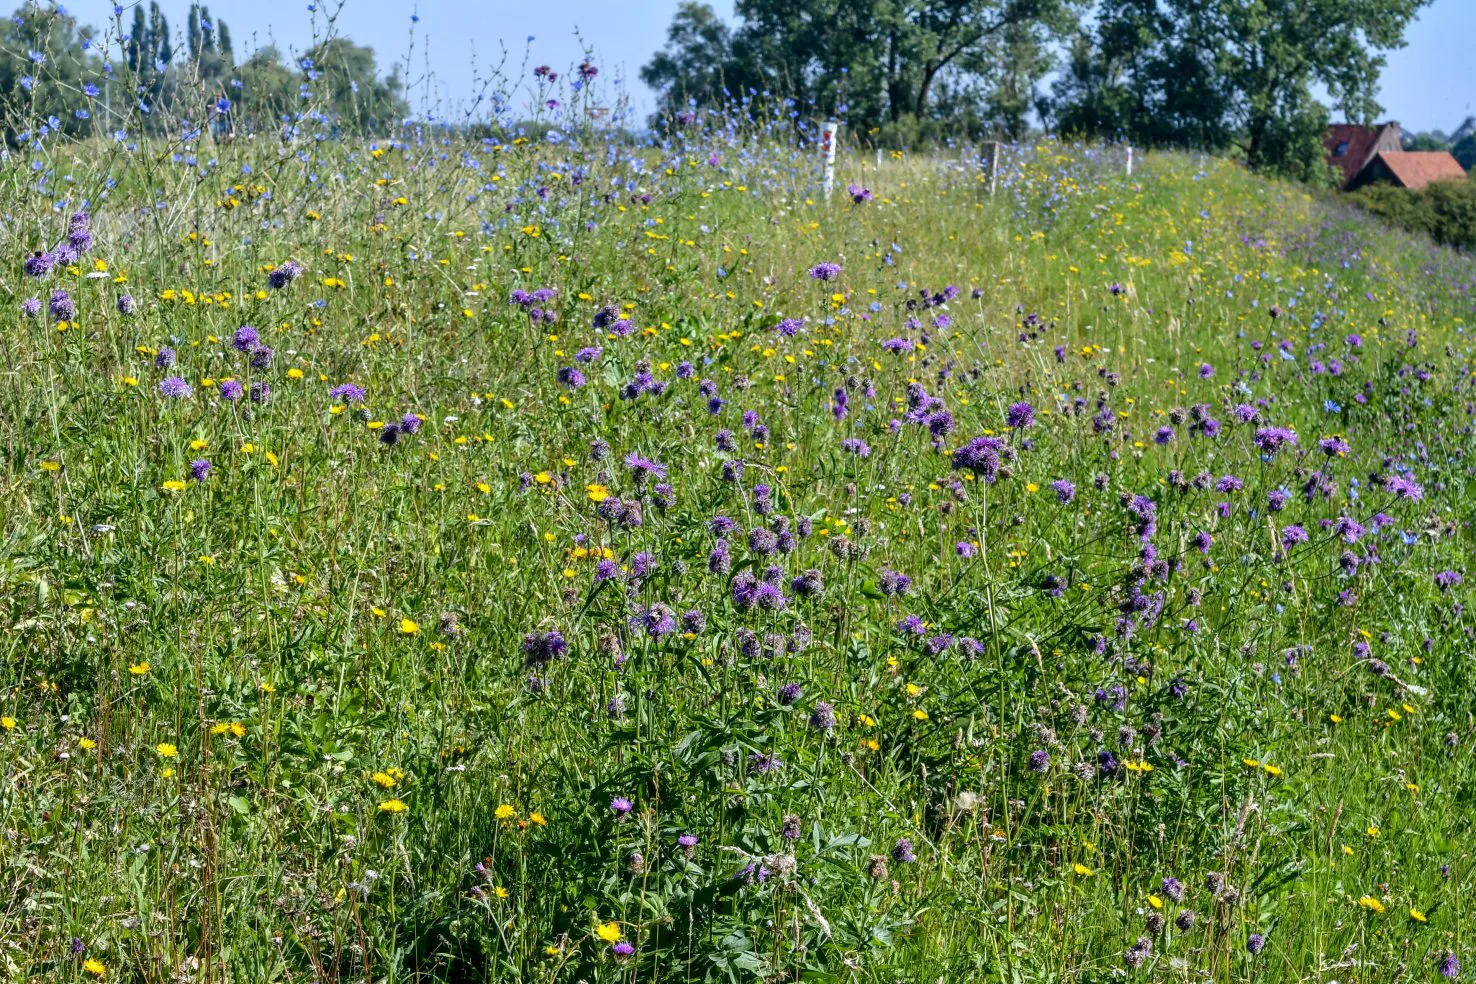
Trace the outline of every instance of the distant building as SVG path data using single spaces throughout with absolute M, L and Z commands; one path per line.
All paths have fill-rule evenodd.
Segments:
M 1328 154 L 1328 162 L 1342 173 L 1341 187 L 1346 191 L 1356 186 L 1360 175 L 1379 153 L 1402 151 L 1400 124 L 1395 120 L 1375 127 L 1367 127 L 1353 124 L 1339 123 L 1330 126 L 1323 142 Z
M 1437 181 L 1465 179 L 1466 173 L 1457 160 L 1447 151 L 1428 151 L 1424 152 L 1380 152 L 1359 175 L 1354 187 L 1372 183 L 1388 183 L 1413 190 L 1420 190 Z
M 1375 127 L 1339 123 L 1331 125 L 1323 141 L 1328 154 L 1328 162 L 1342 174 L 1341 188 L 1347 192 L 1372 183 L 1387 183 L 1413 190 L 1421 190 L 1436 181 L 1465 179 L 1466 174 L 1458 161 L 1447 151 L 1412 152 L 1402 150 L 1400 123 L 1392 121 Z

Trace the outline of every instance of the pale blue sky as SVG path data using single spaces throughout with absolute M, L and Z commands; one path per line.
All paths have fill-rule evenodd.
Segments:
M 417 42 L 412 77 L 423 73 L 427 51 L 442 98 L 454 103 L 473 91 L 474 66 L 486 66 L 500 57 L 499 41 L 508 45 L 510 70 L 519 65 L 528 35 L 532 35 L 532 64 L 547 63 L 559 70 L 578 60 L 581 50 L 575 30 L 596 50 L 605 77 L 626 78 L 637 107 L 648 110 L 652 97 L 636 77 L 639 69 L 661 45 L 677 0 L 556 0 L 544 3 L 473 0 L 346 0 L 340 19 L 340 31 L 374 48 L 381 65 L 404 59 L 413 12 L 418 9 Z M 1380 92 L 1386 118 L 1400 119 L 1406 130 L 1451 129 L 1476 109 L 1476 74 L 1472 73 L 1470 44 L 1476 37 L 1476 0 L 1436 0 L 1407 32 L 1408 47 L 1391 54 Z M 211 0 L 210 11 L 230 24 L 238 56 L 273 37 L 282 49 L 304 49 L 313 37 L 307 0 Z M 74 0 L 72 8 L 82 20 L 101 26 L 112 8 L 95 0 Z M 176 31 L 184 26 L 187 0 L 164 0 L 162 6 Z M 731 18 L 732 0 L 714 0 L 713 6 Z

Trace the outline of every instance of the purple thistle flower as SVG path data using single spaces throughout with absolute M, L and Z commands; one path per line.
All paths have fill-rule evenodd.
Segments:
M 1298 443 L 1297 433 L 1289 428 L 1275 427 L 1266 427 L 1256 430 L 1253 441 L 1261 451 L 1268 455 L 1273 455 L 1285 447 L 1294 446 Z
M 341 400 L 347 405 L 356 405 L 364 402 L 367 392 L 362 388 L 354 384 L 346 382 L 333 387 L 329 394 L 331 398 Z
M 522 644 L 525 655 L 525 666 L 532 667 L 545 665 L 554 659 L 563 657 L 567 651 L 567 642 L 557 629 L 544 632 L 533 632 L 525 635 Z
M 844 269 L 839 265 L 832 262 L 822 262 L 809 269 L 809 276 L 815 281 L 831 281 Z
M 268 276 L 268 284 L 271 289 L 276 290 L 281 289 L 294 280 L 302 273 L 302 267 L 293 260 L 289 260 L 271 271 Z
M 888 569 L 884 569 L 879 577 L 878 586 L 880 592 L 886 596 L 905 596 L 911 588 L 912 582 L 911 578 L 906 574 Z
M 221 398 L 229 402 L 235 402 L 240 400 L 244 394 L 244 388 L 241 382 L 234 380 L 225 380 L 219 386 Z
M 630 620 L 631 627 L 636 630 L 643 630 L 651 638 L 659 638 L 677 630 L 677 622 L 674 612 L 666 605 L 658 603 L 652 605 Z
M 1282 529 L 1281 538 L 1282 548 L 1286 550 L 1298 543 L 1308 542 L 1309 536 L 1307 531 L 1298 524 L 1290 524 Z
M 134 298 L 130 295 L 124 294 L 117 297 L 116 307 L 118 312 L 125 317 L 134 315 L 136 310 L 136 304 Z
M 809 719 L 810 726 L 816 730 L 827 733 L 833 731 L 836 723 L 833 705 L 827 702 L 819 701 L 815 705 Z
M 190 464 L 190 470 L 192 478 L 197 482 L 204 482 L 208 476 L 212 466 L 208 460 L 202 459 L 195 459 Z
M 45 252 L 36 252 L 25 260 L 24 269 L 26 275 L 35 278 L 43 277 L 51 270 L 56 260 L 53 254 Z
M 1018 402 L 1008 407 L 1006 413 L 1006 423 L 1008 427 L 1017 429 L 1031 426 L 1034 422 L 1035 412 L 1033 407 L 1027 402 Z
M 631 813 L 634 807 L 633 802 L 628 798 L 621 796 L 617 796 L 610 802 L 610 808 L 617 816 L 621 820 Z
M 652 475 L 657 478 L 667 478 L 667 468 L 658 463 L 640 456 L 632 451 L 625 459 L 625 464 L 635 475 L 639 480 Z
M 260 343 L 260 336 L 258 330 L 249 325 L 242 325 L 233 333 L 231 346 L 238 351 L 245 353 L 249 352 Z
M 1001 439 L 990 437 L 976 437 L 962 447 L 954 450 L 952 454 L 952 465 L 955 470 L 966 470 L 983 477 L 985 481 L 991 483 L 995 481 L 998 475 L 1000 463 L 1000 453 L 1005 445 Z
M 191 386 L 182 378 L 177 376 L 171 376 L 165 378 L 159 385 L 159 392 L 164 396 L 171 399 L 182 399 L 190 397 L 193 391 Z
M 53 291 L 50 298 L 49 309 L 53 317 L 59 321 L 69 321 L 76 317 L 76 304 L 65 290 L 58 289 Z
M 1385 491 L 1390 492 L 1400 499 L 1417 502 L 1422 500 L 1424 489 L 1417 483 L 1406 476 L 1390 476 L 1385 479 L 1384 486 Z

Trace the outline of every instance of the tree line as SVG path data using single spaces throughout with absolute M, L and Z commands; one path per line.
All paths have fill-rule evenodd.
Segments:
M 309 117 L 351 133 L 373 132 L 402 121 L 409 112 L 397 66 L 382 78 L 372 50 L 343 36 L 322 39 L 290 63 L 275 45 L 260 47 L 238 62 L 229 25 L 212 17 L 207 5 L 191 4 L 183 35 L 175 35 L 158 1 L 134 6 L 130 22 L 120 16 L 107 34 L 80 22 L 63 8 L 26 4 L 0 25 L 0 100 L 4 105 L 9 139 L 14 142 L 31 120 L 40 120 L 45 130 L 81 136 L 127 131 L 142 134 L 174 132 L 183 120 L 198 125 L 207 119 L 220 132 L 275 130 Z
M 884 144 L 907 145 L 954 136 L 1019 138 L 1038 125 L 1064 135 L 1239 154 L 1253 166 L 1304 180 L 1324 181 L 1326 172 L 1321 138 L 1332 116 L 1322 92 L 1348 120 L 1369 122 L 1381 111 L 1375 96 L 1387 52 L 1402 46 L 1406 26 L 1429 0 L 737 0 L 735 24 L 726 23 L 705 1 L 683 0 L 669 27 L 666 46 L 641 70 L 641 78 L 660 94 L 656 125 L 698 108 L 713 108 L 764 97 L 792 100 L 806 112 L 843 117 L 854 132 Z

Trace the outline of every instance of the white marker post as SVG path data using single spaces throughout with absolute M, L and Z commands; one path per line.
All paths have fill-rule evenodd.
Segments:
M 997 181 L 1000 164 L 1000 141 L 985 141 L 983 145 L 982 161 L 987 177 L 988 194 L 992 197 L 996 193 Z
M 1133 170 L 1133 149 L 1130 144 L 1126 149 L 1126 175 L 1131 177 Z
M 822 130 L 821 150 L 824 160 L 822 182 L 822 188 L 825 199 L 829 200 L 833 189 L 836 151 L 836 138 L 839 124 L 832 120 L 825 123 Z

